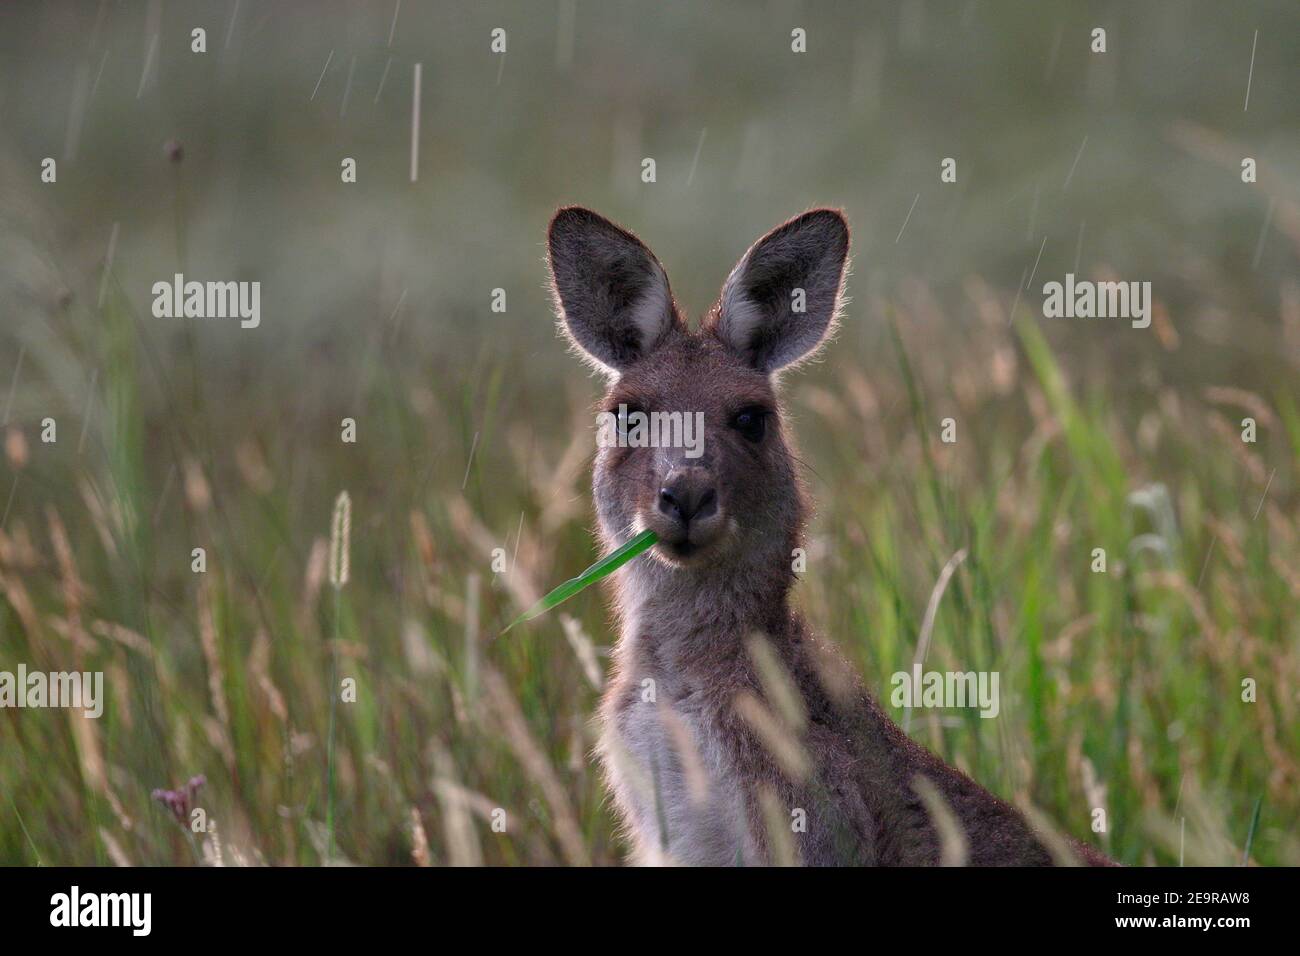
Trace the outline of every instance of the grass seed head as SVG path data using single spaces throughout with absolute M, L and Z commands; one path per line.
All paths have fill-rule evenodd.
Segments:
M 349 561 L 351 510 L 350 498 L 347 492 L 343 491 L 339 495 L 335 503 L 331 527 L 329 563 L 329 576 L 331 585 L 337 590 L 347 583 L 349 578 Z

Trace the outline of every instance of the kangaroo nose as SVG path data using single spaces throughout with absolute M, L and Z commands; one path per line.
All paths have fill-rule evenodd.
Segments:
M 706 518 L 717 512 L 717 495 L 711 475 L 703 469 L 695 467 L 673 471 L 669 474 L 659 493 L 658 507 L 662 513 L 686 524 L 692 520 Z

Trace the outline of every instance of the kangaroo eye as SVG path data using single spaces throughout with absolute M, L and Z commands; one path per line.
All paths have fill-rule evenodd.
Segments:
M 763 408 L 755 406 L 743 409 L 733 417 L 731 426 L 738 431 L 750 442 L 757 443 L 761 441 L 764 436 L 768 411 Z
M 644 413 L 638 406 L 630 406 L 626 404 L 622 404 L 609 411 L 616 417 L 616 427 L 619 434 L 625 436 L 629 430 L 639 419 Z

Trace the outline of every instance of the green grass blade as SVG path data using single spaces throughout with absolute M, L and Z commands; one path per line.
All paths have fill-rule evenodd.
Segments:
M 501 633 L 505 633 L 519 623 L 531 620 L 552 609 L 613 572 L 654 545 L 659 539 L 653 530 L 645 530 L 588 568 L 579 575 L 564 582 L 551 591 L 533 606 L 514 620 Z
M 1242 866 L 1248 866 L 1253 845 L 1259 822 L 1263 799 L 1262 793 L 1255 802 L 1251 820 L 1245 844 Z

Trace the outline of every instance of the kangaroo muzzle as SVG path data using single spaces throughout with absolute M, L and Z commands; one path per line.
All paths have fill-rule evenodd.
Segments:
M 710 467 L 684 462 L 672 464 L 662 478 L 651 513 L 647 517 L 647 526 L 656 531 L 667 553 L 679 558 L 686 558 L 702 550 L 715 541 L 724 525 L 723 513 L 716 477 Z

